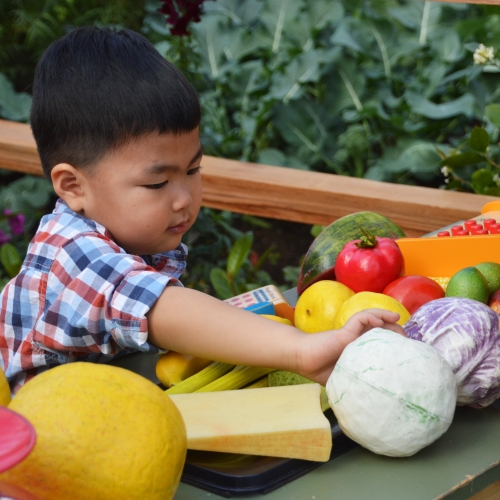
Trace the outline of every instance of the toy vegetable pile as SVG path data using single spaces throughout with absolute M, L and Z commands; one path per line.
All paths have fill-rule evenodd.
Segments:
M 405 236 L 400 228 L 383 216 L 370 212 L 360 212 L 339 219 L 326 228 L 313 242 L 303 262 L 297 289 L 299 294 L 294 317 L 295 326 L 307 333 L 340 328 L 356 312 L 369 308 L 382 308 L 397 312 L 408 338 L 386 330 L 375 329 L 362 336 L 344 350 L 322 394 L 322 409 L 332 408 L 344 433 L 363 446 L 377 453 L 393 456 L 410 456 L 437 439 L 449 428 L 456 405 L 487 406 L 500 396 L 500 331 L 496 303 L 500 304 L 500 264 L 491 262 L 464 269 L 451 278 L 404 275 L 404 259 L 395 240 Z M 157 375 L 167 388 L 167 393 L 204 392 L 255 387 L 301 384 L 311 382 L 293 373 L 205 361 L 168 352 L 158 362 Z

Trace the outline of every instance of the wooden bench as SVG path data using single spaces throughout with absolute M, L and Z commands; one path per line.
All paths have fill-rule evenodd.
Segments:
M 495 199 L 494 197 L 413 186 L 394 184 L 329 174 L 229 160 L 205 155 L 202 160 L 203 170 L 203 206 L 270 218 L 310 224 L 327 224 L 347 214 L 359 211 L 373 211 L 384 215 L 400 225 L 408 236 L 419 236 L 454 222 L 479 215 L 484 204 Z M 39 176 L 43 175 L 35 143 L 29 125 L 0 119 L 0 168 Z

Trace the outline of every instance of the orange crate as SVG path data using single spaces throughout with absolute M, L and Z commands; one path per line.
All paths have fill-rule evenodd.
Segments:
M 419 238 L 406 238 L 398 239 L 397 243 L 405 257 L 405 275 L 437 276 L 450 277 L 464 267 L 473 266 L 482 262 L 490 261 L 500 263 L 500 233 L 491 235 L 476 235 L 443 237 L 431 236 Z M 479 222 L 488 219 L 494 219 L 500 223 L 500 200 L 484 205 L 481 215 L 473 218 Z

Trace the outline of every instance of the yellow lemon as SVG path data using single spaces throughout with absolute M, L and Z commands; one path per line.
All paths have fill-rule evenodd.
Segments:
M 34 427 L 37 435 L 36 446 L 27 458 L 14 467 L 0 475 L 0 480 L 16 486 L 21 486 L 41 500 L 111 500 L 122 499 L 133 500 L 172 499 L 179 483 L 186 454 L 187 442 L 185 426 L 181 414 L 167 395 L 150 381 L 130 371 L 113 366 L 81 362 L 74 362 L 51 369 L 37 376 L 20 389 L 8 407 L 27 418 Z
M 334 328 L 334 320 L 341 307 L 344 302 L 354 295 L 354 292 L 346 286 L 338 282 L 329 280 L 324 280 L 315 283 L 306 289 L 299 298 L 296 305 L 294 316 L 294 323 L 297 328 L 307 333 L 314 333 L 327 330 Z
M 401 325 L 407 322 L 410 317 L 410 314 L 404 306 L 394 298 L 380 293 L 370 292 L 359 292 L 343 303 L 335 319 L 334 324 L 335 329 L 341 328 L 347 321 L 352 316 L 356 313 L 366 309 L 375 308 L 384 309 L 398 313 L 401 318 L 396 322 Z
M 262 314 L 261 316 L 274 321 L 289 325 L 291 326 L 292 324 L 290 320 L 278 316 L 265 314 Z
M 156 376 L 165 387 L 169 388 L 178 384 L 184 380 L 194 375 L 211 364 L 213 361 L 184 354 L 173 351 L 170 351 L 159 356 L 155 368 Z
M 3 371 L 1 369 L 0 371 L 0 406 L 7 406 L 9 403 L 11 399 L 11 394 L 9 385 L 6 377 Z

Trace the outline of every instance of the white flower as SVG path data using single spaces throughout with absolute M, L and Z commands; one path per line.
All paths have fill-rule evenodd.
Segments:
M 488 62 L 492 63 L 494 60 L 494 51 L 493 47 L 486 47 L 484 44 L 480 44 L 478 48 L 475 51 L 473 57 L 475 64 L 482 65 L 487 64 Z
M 441 173 L 446 177 L 448 177 L 451 173 L 451 169 L 449 167 L 445 166 L 444 165 L 441 169 Z
M 500 175 L 498 174 L 494 174 L 493 179 L 493 181 L 498 185 L 496 186 L 500 186 Z

